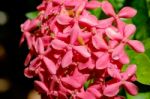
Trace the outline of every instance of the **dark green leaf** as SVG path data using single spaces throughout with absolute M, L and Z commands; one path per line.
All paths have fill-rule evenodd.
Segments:
M 147 4 L 148 14 L 150 18 L 150 0 L 146 0 L 147 2 Z
M 125 1 L 126 0 L 108 0 L 110 1 L 117 12 L 122 8 Z
M 148 18 L 148 12 L 146 0 L 138 0 L 138 3 L 137 0 L 132 0 L 131 4 L 133 8 L 135 8 L 137 10 L 137 14 L 133 19 L 134 24 L 137 26 L 137 33 L 135 35 L 135 39 L 140 39 L 141 40 L 145 39 L 149 36 L 150 36 L 149 32 L 147 31 L 149 30 L 148 23 L 149 19 Z
M 91 14 L 95 15 L 98 19 L 100 17 L 101 13 L 101 8 L 98 8 L 90 11 L 91 13 Z

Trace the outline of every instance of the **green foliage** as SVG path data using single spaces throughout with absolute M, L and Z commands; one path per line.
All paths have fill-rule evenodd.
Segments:
M 91 14 L 95 15 L 98 19 L 100 17 L 101 13 L 101 8 L 98 8 L 90 11 L 91 13 Z
M 148 38 L 144 40 L 143 43 L 145 47 L 145 53 L 150 59 L 150 38 Z
M 146 0 L 147 4 L 148 14 L 150 18 L 150 0 Z
M 136 56 L 135 57 L 134 59 L 136 60 L 134 60 L 137 65 L 137 74 L 136 72 L 137 76 L 137 79 L 140 83 L 150 85 L 150 79 L 149 78 L 150 74 L 149 70 L 150 66 L 150 61 L 149 57 L 145 54 L 140 54 Z
M 127 52 L 131 60 L 130 64 L 136 64 L 137 66 L 137 72 L 136 73 L 137 77 L 137 81 L 141 83 L 146 85 L 150 85 L 150 78 L 149 80 L 150 72 L 149 73 L 150 65 L 150 58 L 146 55 L 148 54 L 143 53 L 141 54 L 137 54 L 136 52 L 129 50 Z M 122 69 L 125 70 L 127 66 L 127 65 Z
M 84 89 L 86 89 L 90 86 L 89 85 L 93 83 L 95 81 L 92 79 L 88 80 L 84 85 Z
M 29 19 L 33 19 L 37 17 L 38 15 L 38 11 L 32 11 L 34 12 L 29 12 L 24 15 Z
M 133 0 L 131 3 L 132 7 L 135 7 L 133 8 L 137 9 L 137 15 L 133 18 L 133 22 L 137 27 L 137 32 L 135 36 L 136 39 L 143 40 L 147 38 L 148 37 L 150 37 L 150 34 L 148 33 L 149 31 L 149 26 L 150 24 L 148 23 L 149 19 L 148 12 L 149 9 L 147 9 L 147 4 L 146 0 L 138 0 L 138 3 L 137 0 Z
M 144 92 L 146 93 L 142 92 L 144 93 L 139 93 L 139 94 L 135 96 L 130 96 L 132 95 L 127 94 L 127 99 L 150 99 L 150 92 Z
M 120 9 L 121 8 L 123 7 L 125 0 L 109 0 L 113 5 L 116 11 L 118 12 Z

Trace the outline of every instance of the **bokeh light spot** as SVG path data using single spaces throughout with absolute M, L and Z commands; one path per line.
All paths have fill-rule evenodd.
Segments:
M 27 98 L 28 99 L 41 99 L 41 98 L 40 94 L 36 91 L 35 90 L 31 90 L 28 95 Z
M 10 81 L 6 79 L 0 78 L 0 93 L 3 93 L 9 90 L 10 88 Z
M 1 11 L 0 12 L 0 25 L 5 25 L 7 23 L 8 19 L 7 14 L 5 12 Z

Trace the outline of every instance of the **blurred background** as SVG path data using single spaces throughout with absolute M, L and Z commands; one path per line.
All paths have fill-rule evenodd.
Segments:
M 22 23 L 26 20 L 25 13 L 36 10 L 36 6 L 42 2 L 39 0 L 0 0 L 0 99 L 39 99 L 39 97 L 36 92 L 32 90 L 33 88 L 32 79 L 27 79 L 23 74 L 23 70 L 24 68 L 23 63 L 27 53 L 26 44 L 22 45 L 24 46 L 19 47 L 18 44 L 22 33 L 20 31 L 20 24 Z M 36 95 L 32 97 L 31 95 Z
M 40 4 L 41 0 L 0 0 L 0 99 L 40 99 L 40 97 L 37 93 L 37 92 L 33 90 L 33 79 L 29 79 L 25 77 L 24 76 L 23 72 L 24 66 L 23 67 L 24 60 L 28 52 L 27 47 L 25 43 L 20 47 L 18 46 L 21 35 L 20 26 L 21 22 L 22 23 L 27 19 L 25 15 L 27 12 L 34 11 L 36 10 L 36 6 Z M 136 57 L 136 61 L 133 63 L 137 63 L 140 69 L 138 71 L 139 80 L 139 81 L 135 83 L 139 86 L 139 93 L 140 91 L 139 97 L 141 97 L 142 98 L 133 97 L 126 95 L 128 98 L 126 99 L 150 99 L 150 79 L 149 81 L 150 74 L 149 69 L 150 71 L 150 0 L 110 0 L 114 6 L 116 11 L 118 11 L 124 6 L 131 6 L 138 10 L 138 14 L 131 20 L 132 19 L 124 20 L 128 23 L 134 23 L 137 27 L 137 33 L 132 38 L 140 40 L 145 44 L 146 48 L 146 52 L 140 56 Z M 101 18 L 103 15 L 100 10 L 101 9 L 97 9 L 93 11 L 90 11 L 97 16 L 97 17 Z M 135 57 L 136 54 L 133 52 L 130 52 L 130 55 L 133 61 Z

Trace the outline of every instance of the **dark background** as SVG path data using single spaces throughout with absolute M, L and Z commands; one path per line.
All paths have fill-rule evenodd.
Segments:
M 8 83 L 6 84 L 10 87 L 7 90 L 3 91 L 2 92 L 0 88 L 0 99 L 27 99 L 27 95 L 29 92 L 33 87 L 32 80 L 25 77 L 24 78 L 23 71 L 24 68 L 23 63 L 25 58 L 28 51 L 25 43 L 20 48 L 19 45 L 18 46 L 21 35 L 20 26 L 21 22 L 22 23 L 26 20 L 25 13 L 36 10 L 36 6 L 39 5 L 41 0 L 0 0 L 0 12 L 2 12 L 6 14 L 7 16 L 7 22 L 4 24 L 0 24 L 0 67 L 0 86 L 4 86 L 2 80 L 5 80 L 4 84 Z

